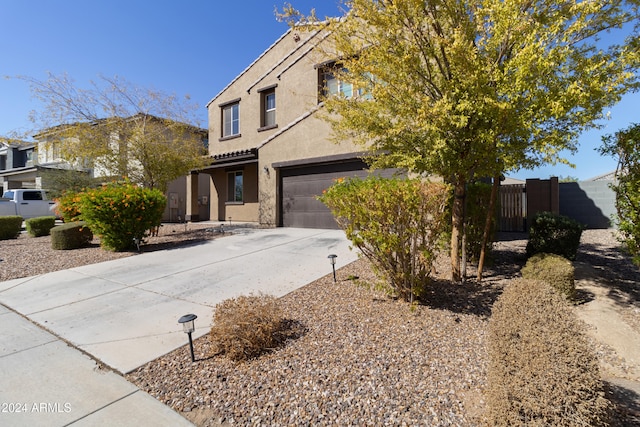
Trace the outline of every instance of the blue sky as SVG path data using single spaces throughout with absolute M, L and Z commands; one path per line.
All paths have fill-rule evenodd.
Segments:
M 26 75 L 41 80 L 46 79 L 48 71 L 55 74 L 68 73 L 81 88 L 100 75 L 122 77 L 134 84 L 181 96 L 189 95 L 200 107 L 198 118 L 206 128 L 206 103 L 288 29 L 287 24 L 276 21 L 274 7 L 282 8 L 284 0 L 190 0 L 181 2 L 166 0 L 145 1 L 139 0 L 0 0 L 0 76 Z M 627 127 L 634 122 L 639 122 L 640 94 L 630 94 L 611 110 L 611 117 L 603 130 L 586 133 L 580 139 L 579 153 L 568 160 L 577 164 L 576 170 L 560 165 L 508 174 L 517 178 L 547 178 L 552 175 L 587 179 L 615 169 L 615 159 L 600 156 L 594 149 L 600 145 L 601 136 Z M 0 135 L 29 128 L 28 112 L 39 107 L 32 98 L 27 84 L 21 80 L 0 78 Z M 290 0 L 293 5 L 305 13 L 314 7 L 319 17 L 341 15 L 338 0 Z

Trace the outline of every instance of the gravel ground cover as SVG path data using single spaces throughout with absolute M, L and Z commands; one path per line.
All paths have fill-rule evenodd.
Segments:
M 291 326 L 291 339 L 282 347 L 249 362 L 236 363 L 211 353 L 207 336 L 195 341 L 196 362 L 192 363 L 186 346 L 168 354 L 132 372 L 126 378 L 200 426 L 239 425 L 440 425 L 473 426 L 481 424 L 486 371 L 485 336 L 491 305 L 511 278 L 516 277 L 524 262 L 525 234 L 510 233 L 501 236 L 494 246 L 494 261 L 486 271 L 484 283 L 451 284 L 446 279 L 449 273 L 447 256 L 440 257 L 436 263 L 435 276 L 426 304 L 413 310 L 405 303 L 390 299 L 375 289 L 376 280 L 367 261 L 360 260 L 338 270 L 338 283 L 328 275 L 280 299 Z M 0 242 L 0 281 L 127 256 L 144 256 L 144 251 L 156 250 L 196 240 L 218 238 L 223 235 L 207 223 L 163 226 L 158 238 L 149 238 L 142 254 L 105 252 L 97 246 L 67 252 L 51 251 L 49 237 L 33 238 L 23 236 L 15 240 Z M 589 263 L 623 303 L 621 309 L 631 324 L 640 325 L 640 270 L 621 254 L 615 237 L 610 230 L 586 230 L 583 235 L 577 262 Z M 5 268 L 9 264 L 38 266 L 25 274 L 24 268 Z M 601 348 L 598 356 L 613 359 L 610 349 Z M 624 425 L 624 416 L 619 416 L 618 425 Z M 474 268 L 469 268 L 468 276 L 475 276 Z
M 493 266 L 487 269 L 484 282 L 480 285 L 471 280 L 463 285 L 452 285 L 446 279 L 449 273 L 447 256 L 442 256 L 437 260 L 435 279 L 427 303 L 412 311 L 406 303 L 392 300 L 375 290 L 376 280 L 367 261 L 361 260 L 339 270 L 336 284 L 327 276 L 282 298 L 281 304 L 298 333 L 286 346 L 254 360 L 238 364 L 211 354 L 208 337 L 196 340 L 197 362 L 192 364 L 186 347 L 171 353 L 129 374 L 128 379 L 200 426 L 239 425 L 395 425 L 473 426 L 482 424 L 483 398 L 486 376 L 485 334 L 491 305 L 511 278 L 517 276 L 525 260 L 526 235 L 506 234 L 495 244 Z M 610 258 L 599 253 L 607 248 L 614 254 L 619 244 L 609 230 L 585 231 L 583 243 L 593 254 L 584 255 L 581 261 L 603 266 Z M 619 261 L 617 274 L 632 276 L 638 271 L 625 257 L 614 255 Z M 611 349 L 599 346 L 599 356 L 624 365 L 624 360 L 617 360 Z M 623 426 L 627 417 L 621 408 L 615 423 Z M 468 275 L 475 276 L 474 268 L 469 268 Z
M 125 257 L 132 256 L 138 256 L 146 252 L 165 249 L 178 245 L 213 239 L 223 236 L 218 226 L 202 223 L 188 223 L 186 224 L 165 224 L 161 226 L 158 236 L 146 238 L 140 254 L 136 251 L 124 252 L 114 252 L 103 250 L 100 246 L 99 238 L 95 237 L 88 247 L 74 250 L 63 251 L 51 249 L 51 236 L 44 236 L 36 238 L 29 236 L 25 231 L 16 239 L 0 240 L 0 281 L 36 275 Z
M 421 306 L 412 312 L 406 303 L 392 300 L 364 285 L 376 282 L 366 262 L 361 260 L 339 270 L 337 284 L 328 276 L 282 298 L 280 302 L 298 336 L 281 349 L 244 363 L 234 363 L 223 357 L 210 355 L 207 336 L 195 341 L 197 362 L 192 364 L 187 348 L 173 352 L 128 375 L 129 380 L 200 425 L 213 426 L 225 423 L 241 425 L 474 425 L 474 409 L 482 406 L 480 391 L 483 387 L 486 366 L 485 347 L 486 316 L 462 310 Z

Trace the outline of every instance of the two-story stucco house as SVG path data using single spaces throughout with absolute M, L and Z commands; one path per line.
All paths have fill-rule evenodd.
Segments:
M 321 228 L 332 228 L 337 226 L 329 210 L 315 198 L 337 178 L 355 175 L 366 176 L 366 165 L 362 160 L 363 148 L 348 141 L 332 142 L 330 125 L 319 116 L 324 94 L 339 94 L 352 97 L 354 91 L 350 86 L 337 81 L 332 72 L 333 63 L 322 46 L 328 44 L 328 33 L 322 29 L 310 31 L 294 28 L 285 33 L 208 103 L 209 133 L 209 152 L 212 158 L 211 166 L 198 172 L 210 175 L 210 219 L 255 222 L 264 225 Z M 190 184 L 192 193 L 198 190 L 193 177 Z M 198 220 L 197 216 L 190 213 L 188 204 L 187 219 Z
M 62 167 L 59 161 L 49 161 L 39 158 L 41 154 L 38 150 L 38 143 L 34 142 L 14 141 L 4 140 L 0 142 L 0 195 L 6 190 L 20 188 L 41 188 L 41 172 L 46 169 L 56 169 Z
M 108 169 L 101 167 L 101 163 L 94 160 L 79 158 L 71 162 L 61 156 L 60 149 L 58 142 L 61 138 L 75 138 L 73 129 L 70 136 L 64 124 L 41 131 L 34 137 L 36 142 L 20 142 L 0 141 L 0 190 L 5 190 L 19 188 L 48 188 L 43 170 L 61 169 L 74 171 L 87 174 L 91 177 L 107 181 L 113 179 Z M 167 189 L 167 205 L 162 221 L 173 222 L 185 220 L 187 198 L 186 189 L 187 177 L 181 177 L 170 182 Z M 209 194 L 208 181 L 203 174 L 201 178 L 201 192 L 195 195 L 195 207 L 201 219 L 205 220 L 209 219 L 208 198 Z M 207 146 L 208 130 L 186 125 L 184 128 L 191 138 L 195 138 L 201 142 L 203 149 Z M 117 136 L 115 130 L 112 142 L 114 152 L 127 153 L 127 141 Z M 123 159 L 131 170 L 139 170 L 138 162 L 130 157 Z M 137 120 L 139 116 L 132 116 L 124 120 Z M 155 121 L 164 122 L 153 116 L 147 116 Z

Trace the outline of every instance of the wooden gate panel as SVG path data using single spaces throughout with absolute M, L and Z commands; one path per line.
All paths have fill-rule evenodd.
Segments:
M 527 213 L 526 206 L 526 188 L 524 184 L 516 184 L 512 185 L 506 185 L 500 186 L 500 210 L 499 231 L 506 231 L 521 232 L 526 230 L 526 223 L 525 221 Z

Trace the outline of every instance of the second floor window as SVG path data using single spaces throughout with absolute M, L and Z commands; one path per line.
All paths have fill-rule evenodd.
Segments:
M 370 73 L 364 73 L 362 80 L 361 87 L 355 86 L 351 83 L 341 80 L 341 75 L 347 72 L 347 68 L 340 68 L 335 62 L 330 64 L 318 67 L 319 94 L 317 102 L 321 102 L 328 97 L 333 96 L 339 96 L 347 99 L 354 98 L 365 100 L 372 100 L 371 90 L 367 88 L 373 80 Z
M 340 95 L 350 99 L 353 95 L 353 86 L 349 83 L 343 82 L 336 77 L 334 72 L 331 68 L 320 70 L 320 81 L 322 92 L 323 97 L 334 95 Z
M 275 84 L 258 90 L 260 97 L 260 126 L 257 131 L 269 130 L 277 127 L 276 116 L 276 92 L 277 84 Z
M 239 135 L 239 124 L 240 120 L 239 115 L 239 101 L 234 103 L 228 104 L 222 107 L 222 137 L 228 137 L 232 136 Z
M 275 90 L 271 90 L 271 91 L 263 93 L 263 121 L 262 126 L 265 127 L 275 126 L 276 122 L 276 97 Z

